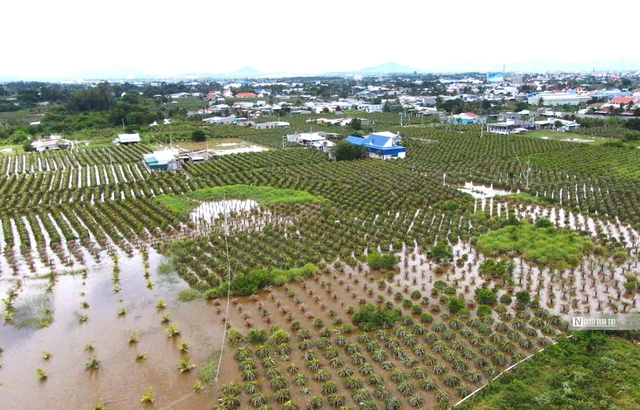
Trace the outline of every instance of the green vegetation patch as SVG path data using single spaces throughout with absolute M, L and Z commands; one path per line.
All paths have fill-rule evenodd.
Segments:
M 220 354 L 220 350 L 216 350 L 210 355 L 205 364 L 200 370 L 199 377 L 203 384 L 208 384 L 214 382 L 217 374 Z
M 186 289 L 181 289 L 178 293 L 178 300 L 182 301 L 183 302 L 187 302 L 195 300 L 204 298 L 205 297 L 204 293 L 198 290 L 190 288 L 184 288 Z
M 239 274 L 234 277 L 229 284 L 227 280 L 219 286 L 212 289 L 213 294 L 218 295 L 226 295 L 229 288 L 232 294 L 242 296 L 256 294 L 262 288 L 272 285 L 281 285 L 285 283 L 309 277 L 318 273 L 319 269 L 316 265 L 308 263 L 299 268 L 293 268 L 285 270 L 277 268 L 269 269 L 256 269 L 244 274 Z
M 530 409 L 534 410 L 575 409 L 591 410 L 600 409 L 627 410 L 640 408 L 640 349 L 623 340 L 607 337 L 597 331 L 582 331 L 576 333 L 573 339 L 561 339 L 558 344 L 548 347 L 545 351 L 522 363 L 511 373 L 506 373 L 475 396 L 455 409 L 496 409 L 501 410 Z
M 478 237 L 476 246 L 479 251 L 487 256 L 496 256 L 508 254 L 514 252 L 530 262 L 558 268 L 577 266 L 585 254 L 594 248 L 594 243 L 588 238 L 582 237 L 566 229 L 560 229 L 544 224 L 538 224 L 544 226 L 537 226 L 524 222 L 519 224 L 507 226 Z
M 550 200 L 550 198 L 534 196 L 528 193 L 524 192 L 519 193 L 510 194 L 504 195 L 499 195 L 494 198 L 503 199 L 510 199 L 515 200 L 519 202 L 541 204 L 545 205 L 554 202 Z
M 197 201 L 190 199 L 184 196 L 181 196 L 170 194 L 153 197 L 153 200 L 167 207 L 168 209 L 184 218 L 188 218 L 190 213 L 192 209 L 198 205 Z
M 320 201 L 320 198 L 305 191 L 290 189 L 284 189 L 265 186 L 256 186 L 240 184 L 223 186 L 204 188 L 188 192 L 184 195 L 176 195 L 170 194 L 157 196 L 152 199 L 165 206 L 170 210 L 184 219 L 188 218 L 190 213 L 201 201 L 229 199 L 252 199 L 264 206 L 269 205 L 275 205 L 283 203 L 295 203 L 302 204 L 310 202 Z
M 292 189 L 284 189 L 265 186 L 258 186 L 239 184 L 237 185 L 230 185 L 198 189 L 187 193 L 189 197 L 200 200 L 222 199 L 225 198 L 229 199 L 233 198 L 238 199 L 253 199 L 261 205 L 272 205 L 290 202 L 302 204 L 303 203 L 318 201 L 319 198 L 305 191 L 301 191 Z

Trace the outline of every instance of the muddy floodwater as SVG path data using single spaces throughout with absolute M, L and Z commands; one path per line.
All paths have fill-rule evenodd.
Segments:
M 8 324 L 0 327 L 0 343 L 3 347 L 0 375 L 0 408 L 8 409 L 90 409 L 99 399 L 111 409 L 141 408 L 140 397 L 152 386 L 158 409 L 192 392 L 200 368 L 211 353 L 220 348 L 223 325 L 211 304 L 201 299 L 189 302 L 177 301 L 177 292 L 188 286 L 173 273 L 159 274 L 156 270 L 162 259 L 152 249 L 149 254 L 151 290 L 143 274 L 144 270 L 141 255 L 119 258 L 120 291 L 112 290 L 112 258 L 104 258 L 102 263 L 88 268 L 85 280 L 81 273 L 60 275 L 49 294 L 46 290 L 50 279 L 23 279 L 15 304 L 18 318 L 24 326 L 25 311 L 41 309 L 44 300 L 52 307 L 54 320 L 50 325 L 39 329 Z M 214 388 L 212 393 L 197 393 L 182 401 L 176 408 L 208 408 L 217 395 Z M 190 372 L 180 373 L 177 367 L 181 357 L 180 342 L 189 342 L 189 353 L 197 367 Z M 170 313 L 171 323 L 176 323 L 181 335 L 171 339 L 164 330 L 169 325 L 161 322 L 162 313 Z M 3 296 L 14 283 L 5 274 L 0 283 L 0 291 Z M 96 357 L 100 362 L 99 370 L 85 370 L 85 363 Z M 46 380 L 38 381 L 36 369 L 43 369 L 47 375 Z M 136 344 L 128 342 L 134 330 L 140 340 Z M 167 307 L 159 312 L 156 305 L 162 298 Z M 48 360 L 43 359 L 43 350 L 52 352 Z M 136 355 L 147 352 L 146 359 L 136 360 Z M 94 349 L 84 350 L 87 344 L 92 344 Z M 79 314 L 87 317 L 81 324 Z M 123 315 L 118 314 L 120 308 L 126 309 Z

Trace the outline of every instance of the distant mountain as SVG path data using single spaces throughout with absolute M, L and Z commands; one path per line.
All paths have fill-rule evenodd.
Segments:
M 245 66 L 235 71 L 228 74 L 229 76 L 238 77 L 254 77 L 262 75 L 263 73 L 256 69 L 252 67 L 248 66 Z
M 404 73 L 412 73 L 416 71 L 415 69 L 393 62 L 388 62 L 376 66 L 362 69 L 357 71 L 358 73 L 369 74 L 381 74 Z

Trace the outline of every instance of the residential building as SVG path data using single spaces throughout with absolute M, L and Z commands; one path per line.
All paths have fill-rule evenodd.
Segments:
M 491 123 L 487 124 L 487 132 L 507 135 L 517 133 L 521 133 L 527 130 L 521 125 L 513 121 L 507 121 L 509 122 Z
M 260 95 L 252 91 L 247 91 L 249 92 L 240 92 L 236 93 L 234 97 L 237 98 L 258 98 L 259 96 Z
M 268 122 L 254 123 L 252 127 L 256 129 L 263 129 L 282 128 L 287 128 L 291 125 L 290 124 L 289 122 L 279 121 L 272 121 Z
M 396 134 L 384 131 L 382 132 L 373 133 L 364 137 L 352 136 L 348 136 L 345 140 L 356 145 L 362 145 L 366 147 L 371 157 L 385 159 L 400 158 L 404 158 L 406 154 L 406 148 L 402 146 L 397 145 L 399 138 Z
M 51 135 L 51 136 L 41 139 L 32 142 L 31 145 L 35 151 L 40 152 L 49 150 L 53 150 L 66 149 L 72 147 L 71 141 L 64 139 L 57 135 Z
M 125 145 L 136 144 L 141 142 L 141 139 L 138 133 L 135 133 L 131 134 L 118 134 L 118 136 L 113 142 L 117 145 Z
M 181 168 L 180 164 L 176 157 L 175 153 L 171 150 L 164 150 L 160 151 L 155 151 L 150 154 L 143 154 L 143 162 L 148 171 L 165 171 L 169 170 L 171 171 L 176 170 Z

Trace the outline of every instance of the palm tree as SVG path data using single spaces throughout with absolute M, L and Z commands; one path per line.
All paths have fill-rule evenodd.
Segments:
M 384 379 L 379 375 L 373 374 L 368 376 L 367 383 L 371 386 L 375 387 L 380 386 L 384 384 Z
M 258 381 L 249 381 L 245 383 L 244 389 L 245 393 L 250 394 L 248 395 L 254 394 L 260 392 L 262 388 L 262 384 Z
M 268 403 L 268 399 L 267 395 L 261 392 L 255 392 L 250 395 L 249 400 L 249 404 L 253 406 L 254 407 L 259 407 L 267 404 Z
M 281 403 L 283 403 L 291 399 L 291 395 L 288 389 L 284 388 L 277 391 L 273 394 L 273 398 L 276 402 Z
M 470 387 L 464 384 L 461 385 L 456 387 L 456 393 L 459 398 L 463 398 L 469 395 L 472 391 Z
M 461 382 L 460 378 L 455 374 L 453 373 L 449 373 L 443 376 L 443 382 L 446 386 L 453 387 L 458 386 Z
M 442 375 L 448 372 L 448 369 L 443 365 L 439 363 L 433 366 L 433 372 L 438 375 Z
M 463 379 L 468 382 L 475 383 L 479 383 L 482 379 L 482 377 L 478 372 L 474 371 L 466 371 L 463 375 Z
M 257 369 L 249 369 L 241 371 L 241 379 L 245 381 L 252 381 L 257 379 L 259 375 Z
M 394 397 L 392 397 L 385 400 L 384 407 L 385 410 L 400 410 L 402 407 L 400 400 Z
M 232 396 L 239 396 L 242 391 L 241 387 L 237 382 L 233 381 L 223 386 L 221 390 L 222 390 L 223 394 L 226 394 Z
M 398 383 L 399 383 L 406 380 L 407 378 L 407 374 L 403 371 L 399 369 L 393 369 L 391 372 L 390 378 L 393 382 Z
M 277 377 L 272 378 L 269 382 L 270 387 L 275 391 L 283 389 L 286 387 L 287 383 L 285 378 L 281 376 L 277 376 Z
M 329 361 L 329 365 L 334 368 L 338 368 L 344 366 L 345 362 L 344 361 L 341 357 L 334 357 Z
M 372 373 L 373 371 L 373 366 L 370 364 L 372 363 L 365 362 L 360 366 L 358 370 L 360 374 L 364 375 L 368 375 Z
M 255 355 L 259 358 L 263 358 L 271 355 L 269 354 L 271 353 L 268 345 L 264 344 L 261 344 L 256 350 Z
M 383 361 L 381 364 L 382 369 L 386 371 L 387 371 L 391 370 L 395 368 L 395 364 L 393 362 L 389 361 Z
M 505 355 L 501 352 L 500 351 L 496 351 L 492 354 L 491 361 L 495 364 L 501 366 L 505 365 L 506 363 L 506 359 Z
M 435 341 L 431 346 L 431 350 L 435 352 L 436 353 L 441 353 L 445 350 L 446 346 L 445 346 L 444 342 L 440 341 Z
M 323 383 L 321 390 L 322 394 L 332 394 L 337 392 L 338 388 L 336 383 L 332 381 L 327 381 Z
M 309 399 L 306 404 L 305 407 L 307 410 L 311 410 L 321 408 L 323 403 L 322 398 L 319 396 L 314 396 L 310 398 Z
M 353 375 L 353 371 L 348 367 L 344 366 L 337 370 L 339 371 L 337 372 L 340 377 L 347 377 Z
M 397 389 L 401 394 L 406 396 L 415 393 L 416 389 L 415 388 L 412 384 L 405 380 L 403 381 L 397 385 Z
M 289 400 L 284 403 L 282 409 L 285 410 L 297 410 L 299 409 L 297 405 L 291 401 Z
M 409 403 L 412 407 L 417 407 L 423 404 L 424 403 L 424 399 L 420 396 L 416 394 L 413 394 L 407 399 Z
M 376 388 L 373 393 L 374 397 L 380 400 L 385 400 L 392 396 L 391 395 L 390 391 L 386 387 L 381 385 L 381 386 L 376 387 Z
M 434 390 L 437 388 L 437 384 L 433 378 L 423 378 L 418 381 L 418 386 L 421 390 L 430 391 Z
M 344 405 L 346 401 L 345 397 L 342 395 L 337 393 L 333 393 L 328 396 L 327 400 L 328 404 L 332 407 L 339 407 Z
M 346 388 L 351 390 L 361 388 L 365 385 L 364 384 L 362 380 L 355 376 L 350 376 L 343 379 L 343 384 Z

